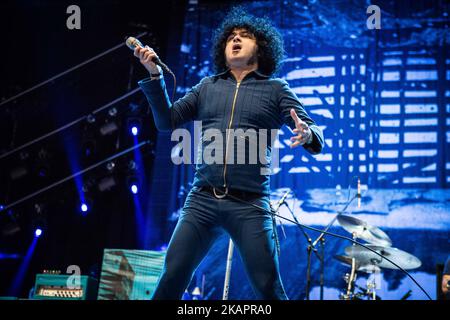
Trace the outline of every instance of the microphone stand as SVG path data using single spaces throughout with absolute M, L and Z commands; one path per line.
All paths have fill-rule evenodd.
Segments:
M 311 255 L 313 251 L 323 266 L 323 256 L 321 257 L 315 247 L 315 244 L 312 243 L 312 240 L 307 233 L 303 227 L 299 222 L 293 211 L 291 209 L 286 203 L 284 200 L 280 205 L 280 206 L 284 204 L 288 209 L 297 225 L 300 228 L 308 243 L 307 250 L 307 274 L 306 289 L 305 287 L 306 293 L 306 300 L 309 300 L 309 295 L 311 280 Z M 323 274 L 321 277 L 323 283 Z
M 343 214 L 350 205 L 355 199 L 360 198 L 360 194 L 357 194 L 348 201 L 343 209 L 337 213 L 318 237 L 312 244 L 313 249 L 317 244 L 320 240 L 320 255 L 319 259 L 320 263 L 320 300 L 323 300 L 324 277 L 324 263 L 325 241 L 325 234 L 331 226 L 332 226 L 339 216 Z M 310 268 L 310 252 L 308 251 L 309 256 L 308 257 L 308 265 L 307 270 L 311 269 Z M 307 292 L 307 300 L 309 300 L 309 292 Z M 307 279 L 307 285 L 308 283 L 308 277 Z M 309 286 L 306 287 L 309 289 Z
M 357 194 L 347 202 L 343 210 L 339 211 L 337 214 L 330 222 L 316 240 L 313 242 L 303 227 L 299 222 L 293 211 L 291 209 L 286 203 L 283 198 L 282 202 L 278 205 L 277 212 L 281 205 L 286 205 L 294 220 L 302 231 L 308 243 L 307 250 L 307 270 L 306 289 L 305 287 L 306 295 L 306 300 L 310 300 L 311 273 L 311 256 L 313 251 L 320 263 L 320 300 L 323 300 L 324 284 L 324 264 L 325 242 L 325 234 L 328 230 L 334 223 L 340 215 L 344 213 L 351 203 L 361 195 Z M 320 255 L 316 248 L 316 244 L 320 241 Z

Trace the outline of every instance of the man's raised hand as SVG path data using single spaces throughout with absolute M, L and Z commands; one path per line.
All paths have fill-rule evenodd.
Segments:
M 293 148 L 304 144 L 309 142 L 312 136 L 312 134 L 311 130 L 306 122 L 302 121 L 298 116 L 294 109 L 290 109 L 290 114 L 293 120 L 294 120 L 295 126 L 296 128 L 293 130 L 297 135 L 290 138 L 293 142 L 290 147 Z
M 142 65 L 152 74 L 156 74 L 161 73 L 161 68 L 152 61 L 153 57 L 158 57 L 157 55 L 151 47 L 145 46 L 144 48 L 137 46 L 134 50 L 134 56 L 138 57 L 139 58 Z

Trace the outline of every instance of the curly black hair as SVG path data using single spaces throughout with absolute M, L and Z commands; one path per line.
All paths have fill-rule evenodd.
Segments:
M 281 66 L 281 62 L 284 57 L 283 38 L 276 28 L 272 25 L 269 19 L 256 17 L 248 14 L 240 7 L 234 7 L 227 15 L 220 26 L 215 30 L 213 38 L 212 55 L 215 72 L 219 73 L 228 69 L 225 56 L 225 50 L 227 39 L 234 29 L 245 29 L 255 36 L 258 49 L 257 55 L 259 71 L 266 75 L 271 76 L 277 72 Z

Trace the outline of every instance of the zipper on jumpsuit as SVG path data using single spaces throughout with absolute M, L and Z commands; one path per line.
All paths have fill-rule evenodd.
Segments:
M 233 100 L 230 120 L 228 126 L 227 135 L 226 140 L 224 166 L 223 173 L 223 177 L 224 185 L 223 183 L 224 191 L 220 191 L 218 195 L 215 189 L 214 187 L 213 189 L 214 195 L 218 198 L 223 198 L 227 195 L 228 191 L 226 180 L 227 167 L 228 149 L 230 133 L 230 130 L 233 122 L 235 106 L 238 93 L 240 84 L 241 83 L 237 81 Z

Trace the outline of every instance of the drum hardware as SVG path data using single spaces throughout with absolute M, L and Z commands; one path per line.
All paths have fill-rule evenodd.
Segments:
M 350 296 L 353 292 L 354 287 L 353 285 L 356 280 L 356 259 L 352 257 L 351 260 L 351 270 L 350 274 L 348 278 L 347 289 L 347 295 Z M 356 238 L 356 236 L 354 233 L 353 235 L 353 240 L 357 239 Z M 355 245 L 354 242 L 353 245 Z
M 372 298 L 372 300 L 376 300 L 376 284 L 375 277 L 372 277 L 373 280 L 368 280 L 366 284 L 367 288 L 366 294 L 367 296 Z
M 358 194 L 355 194 L 351 199 L 349 195 L 349 199 L 342 210 L 337 212 L 336 214 L 323 231 L 314 242 L 312 240 L 298 220 L 294 213 L 288 205 L 286 205 L 289 211 L 297 225 L 300 228 L 308 243 L 307 248 L 307 273 L 306 277 L 305 298 L 306 300 L 310 300 L 311 272 L 311 256 L 313 251 L 320 263 L 320 300 L 323 300 L 324 294 L 324 276 L 325 234 L 338 218 L 345 213 L 347 209 L 354 200 L 358 198 Z M 278 208 L 282 205 L 286 204 L 284 200 L 280 202 Z M 320 242 L 320 252 L 316 247 Z
M 340 299 L 349 300 L 366 297 L 370 300 L 375 300 L 380 299 L 376 294 L 377 285 L 375 276 L 381 274 L 381 268 L 394 269 L 400 269 L 382 257 L 388 258 L 404 269 L 414 269 L 420 267 L 421 261 L 416 257 L 402 250 L 392 247 L 392 242 L 388 235 L 378 228 L 368 224 L 363 220 L 352 217 L 342 215 L 337 218 L 339 223 L 344 229 L 352 234 L 353 240 L 361 239 L 370 243 L 366 244 L 369 249 L 356 245 L 355 243 L 345 248 L 345 256 L 337 255 L 335 258 L 351 268 L 350 274 L 346 273 L 344 279 L 347 285 L 345 292 L 340 294 Z M 369 278 L 366 283 L 366 288 L 362 290 L 362 293 L 356 294 L 353 292 L 355 287 L 362 289 L 355 284 L 357 272 L 362 272 L 370 274 Z M 375 253 L 368 249 L 374 250 Z
M 375 251 L 381 255 L 387 257 L 394 262 L 404 269 L 407 270 L 419 268 L 421 265 L 421 261 L 416 257 L 406 252 L 396 248 L 392 247 L 386 247 L 375 245 L 369 244 L 366 246 Z M 394 269 L 398 270 L 397 267 L 386 260 L 382 258 L 373 252 L 363 247 L 348 246 L 345 249 L 346 254 L 350 257 L 355 258 L 363 265 L 375 265 L 381 268 Z
M 364 240 L 372 244 L 377 244 L 381 246 L 388 247 L 392 246 L 392 242 L 388 235 L 378 228 L 379 227 L 372 226 L 360 219 L 346 215 L 342 215 L 337 218 L 340 225 L 347 231 L 353 235 L 357 238 Z
M 319 260 L 321 262 L 320 271 L 321 269 L 320 280 L 320 300 L 323 300 L 323 296 L 324 284 L 323 280 L 324 278 L 324 258 L 325 246 L 324 248 L 325 242 L 325 234 L 338 218 L 344 214 L 347 209 L 354 200 L 358 198 L 358 193 L 350 199 L 350 197 L 348 201 L 342 210 L 337 212 L 337 213 L 318 237 L 312 244 L 308 245 L 307 276 L 307 284 L 306 299 L 309 300 L 309 294 L 310 276 L 308 276 L 308 272 L 311 267 L 311 252 L 310 245 L 313 249 L 320 241 L 321 247 L 320 245 L 321 250 Z M 352 281 L 349 282 L 349 287 L 353 287 L 351 286 Z M 291 213 L 294 217 L 292 210 Z M 296 223 L 298 221 L 295 219 Z
M 297 225 L 301 230 L 308 243 L 307 248 L 307 268 L 306 277 L 305 296 L 306 300 L 310 300 L 311 271 L 311 256 L 313 251 L 320 263 L 320 297 L 322 301 L 323 299 L 324 274 L 324 248 L 325 240 L 324 238 L 320 239 L 320 254 L 315 247 L 317 243 L 317 240 L 314 244 L 303 226 L 299 222 L 297 218 L 292 210 L 283 199 L 278 202 L 278 205 L 276 211 L 283 205 L 285 204 Z
M 407 274 L 424 293 L 431 299 L 427 293 L 406 270 L 420 267 L 421 261 L 416 257 L 404 251 L 392 247 L 392 242 L 388 235 L 379 228 L 371 225 L 360 219 L 345 214 L 348 207 L 354 200 L 360 197 L 358 194 L 351 198 L 349 193 L 348 201 L 343 209 L 337 213 L 321 233 L 316 240 L 312 241 L 289 206 L 284 202 L 280 204 L 277 209 L 284 203 L 287 207 L 297 225 L 302 231 L 308 243 L 307 248 L 307 268 L 306 291 L 306 300 L 309 300 L 309 294 L 311 282 L 311 255 L 313 251 L 320 261 L 320 299 L 323 300 L 324 258 L 324 253 L 325 235 L 328 230 L 333 224 L 337 220 L 344 229 L 351 234 L 354 241 L 351 246 L 345 248 L 346 256 L 335 256 L 338 260 L 351 267 L 350 273 L 346 273 L 344 277 L 346 284 L 345 290 L 339 296 L 340 299 L 347 300 L 358 300 L 364 298 L 371 300 L 381 300 L 376 294 L 377 285 L 376 276 L 380 274 L 382 268 L 395 269 L 401 270 Z M 365 288 L 358 286 L 356 282 L 358 272 L 368 273 L 370 277 L 366 282 Z M 368 244 L 363 244 L 356 243 L 357 239 L 363 239 Z M 316 246 L 320 241 L 320 253 Z M 355 294 L 355 288 L 361 291 Z

